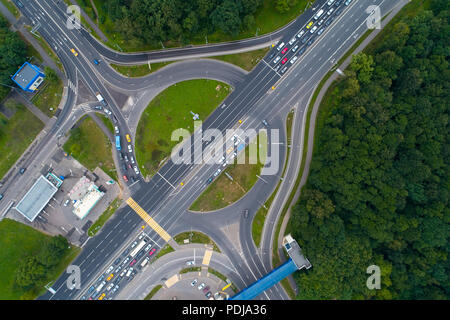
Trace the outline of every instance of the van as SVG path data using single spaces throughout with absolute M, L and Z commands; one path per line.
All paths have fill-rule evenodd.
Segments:
M 140 266 L 142 267 L 140 268 L 142 268 L 147 265 L 147 264 L 150 259 L 149 257 L 146 257 L 143 261 Z
M 133 270 L 133 267 L 130 267 L 130 268 L 126 274 L 127 278 L 128 277 L 132 274 Z
M 315 21 L 316 19 L 317 21 L 324 12 L 323 8 L 322 10 L 321 8 L 314 17 Z

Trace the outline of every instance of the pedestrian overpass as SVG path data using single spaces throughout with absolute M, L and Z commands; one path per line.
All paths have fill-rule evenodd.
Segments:
M 273 270 L 265 276 L 229 299 L 230 300 L 252 300 L 263 292 L 291 274 L 298 270 L 311 268 L 311 263 L 304 257 L 298 244 L 289 234 L 283 240 L 283 245 L 287 251 L 290 257 L 288 261 Z

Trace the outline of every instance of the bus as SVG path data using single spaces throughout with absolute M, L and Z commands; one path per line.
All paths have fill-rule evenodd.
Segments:
M 116 148 L 119 152 L 121 149 L 120 136 L 116 136 L 115 139 L 116 137 Z
M 146 242 L 143 239 L 134 249 L 130 254 L 130 255 L 133 259 L 135 255 L 142 249 Z

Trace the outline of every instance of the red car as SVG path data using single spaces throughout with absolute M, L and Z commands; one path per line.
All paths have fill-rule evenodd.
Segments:
M 288 59 L 286 58 L 285 57 L 282 61 L 282 64 L 285 64 L 286 63 Z
M 155 253 L 156 249 L 157 248 L 153 248 L 149 253 L 149 256 L 153 255 Z
M 133 259 L 131 263 L 130 262 L 129 266 L 133 266 L 136 262 L 136 259 Z
M 284 54 L 287 52 L 288 48 L 286 46 L 282 51 L 281 53 Z
M 128 182 L 128 179 L 126 175 L 124 175 L 123 178 L 125 182 Z

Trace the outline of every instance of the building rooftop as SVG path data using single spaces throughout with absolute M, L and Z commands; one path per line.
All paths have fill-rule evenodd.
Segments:
M 58 188 L 43 176 L 41 175 L 20 201 L 15 208 L 19 212 L 32 223 L 37 216 L 48 203 L 53 196 L 58 190 Z
M 41 72 L 38 67 L 35 66 L 27 62 L 25 62 L 23 66 L 16 72 L 12 78 L 13 81 L 17 84 L 23 89 L 26 90 L 30 85 L 39 76 Z

